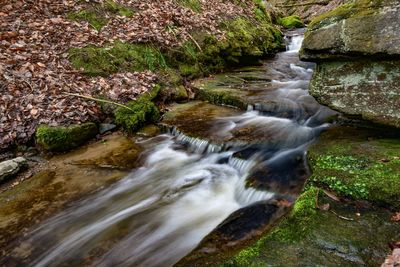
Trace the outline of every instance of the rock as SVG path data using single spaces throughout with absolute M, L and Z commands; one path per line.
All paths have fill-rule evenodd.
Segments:
M 314 61 L 318 64 L 310 86 L 310 94 L 323 104 L 348 115 L 354 115 L 378 123 L 396 127 L 400 127 L 400 27 L 398 20 L 400 13 L 400 3 L 393 0 L 375 1 L 360 0 L 352 4 L 344 5 L 315 19 L 310 25 L 304 40 L 300 55 L 303 60 Z
M 261 201 L 240 209 L 231 214 L 228 218 L 216 227 L 210 234 L 206 236 L 194 250 L 178 262 L 175 266 L 221 266 L 215 263 L 240 249 L 246 243 L 253 241 L 263 233 L 267 232 L 282 216 L 290 211 L 291 203 L 284 199 L 274 199 L 266 201 Z M 278 205 L 284 203 L 288 205 Z
M 352 4 L 343 5 L 332 11 L 315 18 L 311 23 L 305 37 L 300 55 L 303 60 L 322 61 L 329 59 L 337 59 L 341 58 L 373 56 L 380 58 L 392 59 L 396 57 L 400 56 L 400 26 L 398 22 L 400 7 L 400 3 L 394 0 L 376 1 L 370 1 L 362 0 Z
M 57 213 L 69 203 L 87 196 L 101 189 L 109 186 L 129 174 L 130 170 L 140 164 L 139 157 L 143 149 L 133 140 L 118 133 L 113 133 L 99 141 L 89 144 L 70 152 L 52 157 L 42 166 L 46 167 L 31 178 L 25 180 L 18 185 L 10 188 L 0 194 L 0 246 L 7 256 L 19 245 L 11 241 L 22 237 L 33 227 L 49 217 Z M 0 261 L 5 260 L 2 254 Z
M 300 16 L 303 21 L 308 22 L 313 18 L 321 14 L 332 10 L 341 4 L 346 3 L 352 0 L 318 0 L 304 1 L 300 2 L 297 0 L 269 0 L 268 2 L 277 8 L 281 13 L 290 14 L 295 14 Z
M 278 225 L 256 243 L 248 248 L 243 250 L 225 264 L 205 265 L 201 266 L 380 266 L 388 252 L 388 241 L 400 239 L 399 224 L 389 220 L 391 213 L 384 208 L 355 206 L 348 203 L 337 202 L 324 195 L 320 188 L 310 187 L 296 202 L 292 212 Z M 330 211 L 318 209 L 325 204 L 330 204 Z M 207 262 L 207 257 L 202 260 Z
M 310 168 L 313 174 L 309 179 L 310 182 L 336 192 L 336 194 L 349 198 L 367 200 L 380 205 L 400 208 L 400 147 L 399 132 L 376 129 L 345 127 L 334 127 L 322 134 L 318 142 L 310 147 L 308 154 Z
M 159 127 L 153 124 L 151 124 L 142 128 L 136 133 L 138 136 L 147 137 L 155 137 L 155 136 L 160 134 L 161 132 Z
M 103 134 L 110 131 L 114 130 L 117 126 L 113 124 L 103 123 L 102 122 L 99 126 L 99 133 L 102 134 Z
M 2 182 L 16 174 L 21 170 L 27 167 L 27 162 L 25 158 L 22 157 L 18 157 L 13 159 L 1 162 L 0 163 L 0 182 Z
M 318 102 L 346 114 L 360 116 L 364 119 L 378 123 L 396 127 L 400 127 L 400 61 L 361 61 L 348 61 L 322 62 L 318 64 L 309 89 L 310 94 L 314 96 Z
M 48 151 L 55 152 L 61 152 L 70 150 L 70 149 L 78 147 L 97 135 L 98 129 L 95 123 L 89 123 L 78 124 L 67 127 L 53 127 L 45 125 L 39 126 L 36 132 L 36 142 L 39 147 Z

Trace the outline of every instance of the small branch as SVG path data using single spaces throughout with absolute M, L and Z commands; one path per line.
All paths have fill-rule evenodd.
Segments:
M 102 99 L 94 98 L 90 96 L 81 95 L 72 93 L 62 93 L 65 95 L 69 96 L 73 96 L 82 98 L 92 100 L 98 102 L 100 102 L 112 104 L 129 110 L 133 112 L 135 112 L 134 110 L 125 105 L 121 104 L 111 101 Z
M 243 82 L 244 83 L 246 83 L 246 80 L 242 78 L 232 75 L 226 75 L 226 77 L 237 79 Z
M 354 219 L 342 216 L 338 214 L 332 210 L 329 210 L 338 217 L 344 220 L 350 221 L 354 221 Z
M 193 37 L 191 37 L 193 36 L 188 33 L 189 38 L 193 41 L 199 50 L 201 53 L 202 51 L 202 49 L 198 43 Z
M 276 7 L 281 8 L 287 8 L 300 6 L 317 5 L 326 5 L 329 3 L 326 1 L 322 1 L 320 2 L 310 2 L 294 4 L 284 5 L 276 5 Z

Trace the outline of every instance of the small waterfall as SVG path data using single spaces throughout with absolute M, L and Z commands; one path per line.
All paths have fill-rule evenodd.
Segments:
M 298 52 L 300 50 L 304 37 L 303 35 L 295 35 L 290 38 L 291 39 L 290 42 L 287 47 L 288 52 Z

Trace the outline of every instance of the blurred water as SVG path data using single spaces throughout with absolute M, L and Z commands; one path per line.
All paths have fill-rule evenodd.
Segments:
M 276 89 L 269 92 L 266 98 L 278 99 L 280 104 L 273 112 L 264 108 L 262 103 L 249 107 L 248 111 L 239 116 L 218 118 L 212 130 L 214 134 L 233 137 L 243 129 L 250 129 L 252 139 L 268 140 L 273 146 L 267 148 L 262 145 L 253 149 L 249 155 L 241 157 L 235 156 L 244 148 L 215 146 L 206 141 L 186 136 L 177 132 L 160 136 L 146 141 L 143 145 L 151 144 L 146 152 L 146 159 L 142 167 L 134 171 L 127 177 L 110 187 L 76 204 L 44 223 L 30 235 L 23 240 L 11 255 L 24 265 L 33 266 L 56 266 L 73 265 L 112 266 L 171 266 L 193 249 L 201 240 L 234 211 L 258 201 L 272 199 L 278 192 L 249 188 L 245 186 L 247 177 L 259 166 L 269 166 L 272 171 L 276 170 L 275 177 L 287 172 L 288 162 L 293 158 L 303 158 L 295 164 L 305 165 L 304 156 L 307 146 L 324 129 L 329 125 L 323 122 L 333 112 L 321 106 L 308 94 L 307 89 L 312 73 L 312 65 L 298 61 L 298 52 L 302 39 L 301 35 L 291 36 L 287 52 L 279 53 L 267 73 L 277 79 L 270 81 Z M 26 248 L 23 257 L 16 252 Z

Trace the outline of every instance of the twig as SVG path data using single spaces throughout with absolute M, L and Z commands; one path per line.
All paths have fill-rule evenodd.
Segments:
M 326 5 L 330 2 L 326 1 L 322 1 L 320 2 L 310 2 L 294 4 L 284 5 L 276 5 L 276 7 L 281 8 L 285 8 L 301 6 L 314 5 Z
M 32 86 L 28 81 L 24 80 L 23 81 L 31 88 L 32 92 L 34 90 Z
M 191 37 L 193 36 L 188 33 L 189 38 L 193 41 L 199 50 L 201 53 L 202 51 L 202 49 L 198 43 L 193 37 Z
M 226 77 L 234 78 L 239 80 L 243 82 L 244 83 L 248 82 L 244 79 L 233 75 L 226 75 Z
M 87 99 L 99 102 L 107 103 L 115 105 L 120 107 L 125 108 L 133 112 L 135 112 L 134 110 L 125 105 L 117 103 L 112 101 L 101 99 L 96 98 L 89 96 L 82 95 L 71 93 L 62 93 L 65 95 L 78 97 Z
M 338 217 L 345 220 L 350 221 L 354 221 L 354 219 L 342 216 L 338 214 L 332 210 L 329 210 Z

